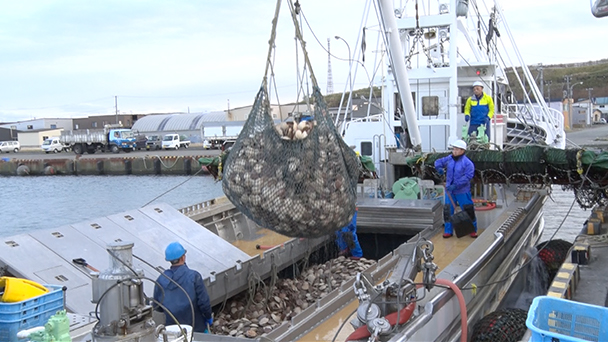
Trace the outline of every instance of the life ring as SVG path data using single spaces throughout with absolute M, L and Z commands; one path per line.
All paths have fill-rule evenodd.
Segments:
M 481 199 L 473 199 L 473 201 L 475 205 L 475 210 L 478 211 L 487 211 L 492 210 L 496 208 L 496 203 Z

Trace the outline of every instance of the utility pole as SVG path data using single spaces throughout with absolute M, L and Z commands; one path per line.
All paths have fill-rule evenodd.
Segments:
M 118 124 L 118 113 L 117 100 L 117 96 L 115 96 L 115 120 L 116 122 L 114 123 Z
M 333 94 L 333 79 L 331 65 L 331 61 L 330 42 L 330 38 L 328 38 L 327 41 L 328 61 L 328 66 L 327 85 L 327 94 Z
M 568 106 L 568 129 L 571 129 L 572 119 L 572 107 L 570 99 L 571 97 L 571 90 L 570 85 L 571 75 L 568 75 L 563 78 L 566 82 L 566 98 Z
M 586 88 L 586 89 L 588 92 L 589 103 L 588 110 L 587 120 L 587 125 L 591 125 L 591 119 L 593 112 L 593 105 L 592 101 L 591 92 L 593 89 L 594 88 Z
M 543 84 L 544 86 L 544 81 L 543 68 L 542 63 L 539 63 L 538 69 L 540 74 L 540 93 L 543 94 L 544 94 L 544 89 Z
M 551 86 L 552 82 L 553 81 L 549 81 L 546 83 L 548 90 L 548 101 L 547 101 L 549 105 L 550 108 L 551 99 L 550 92 L 550 90 Z

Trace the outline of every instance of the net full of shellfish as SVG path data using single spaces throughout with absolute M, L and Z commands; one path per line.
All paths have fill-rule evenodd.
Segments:
M 259 225 L 290 237 L 318 237 L 332 233 L 349 223 L 354 213 L 356 200 L 356 185 L 359 173 L 359 163 L 353 150 L 349 148 L 339 135 L 327 112 L 327 107 L 317 86 L 313 89 L 314 109 L 310 120 L 283 122 L 275 125 L 270 112 L 270 106 L 266 89 L 261 87 L 251 112 L 225 163 L 222 184 L 224 192 L 231 202 L 243 213 Z

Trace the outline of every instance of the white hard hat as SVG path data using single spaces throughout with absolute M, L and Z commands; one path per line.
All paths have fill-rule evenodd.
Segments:
M 458 139 L 460 140 L 457 140 L 451 144 L 451 147 L 459 148 L 465 150 L 467 149 L 467 145 L 465 141 Z
M 482 88 L 484 87 L 482 82 L 478 81 L 476 81 L 473 83 L 473 87 L 478 86 L 482 87 Z

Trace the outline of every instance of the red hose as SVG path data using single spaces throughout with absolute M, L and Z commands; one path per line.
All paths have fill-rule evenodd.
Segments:
M 371 336 L 371 334 L 368 329 L 366 325 L 362 326 L 357 329 L 347 337 L 346 341 L 364 339 Z M 399 313 L 399 324 L 403 324 L 408 321 L 411 317 L 414 311 L 416 303 L 412 302 L 401 310 Z M 395 325 L 397 321 L 398 312 L 395 312 L 385 316 L 391 326 Z
M 457 297 L 460 305 L 461 323 L 461 335 L 460 342 L 467 342 L 468 332 L 467 330 L 468 326 L 467 320 L 468 321 L 467 315 L 466 304 L 464 297 L 460 289 L 452 282 L 448 280 L 438 278 L 435 283 L 439 285 L 444 285 L 448 286 L 453 290 Z
M 476 203 L 486 203 L 486 205 L 476 206 L 475 205 L 475 210 L 478 211 L 487 211 L 492 210 L 496 208 L 496 203 L 483 200 L 474 199 L 473 202 Z

